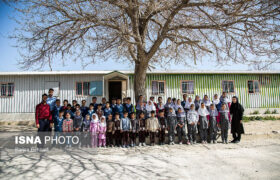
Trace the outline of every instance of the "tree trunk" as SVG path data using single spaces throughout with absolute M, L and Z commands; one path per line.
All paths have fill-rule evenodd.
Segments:
M 134 80 L 134 89 L 135 101 L 137 104 L 138 97 L 141 95 L 143 95 L 144 99 L 147 98 L 146 95 L 146 86 L 145 88 L 146 80 L 146 74 L 148 66 L 148 64 L 143 62 L 135 62 Z

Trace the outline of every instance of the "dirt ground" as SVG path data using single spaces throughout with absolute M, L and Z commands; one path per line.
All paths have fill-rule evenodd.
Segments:
M 242 141 L 238 144 L 198 144 L 190 146 L 184 145 L 173 145 L 138 147 L 126 149 L 120 148 L 106 148 L 94 149 L 88 148 L 68 150 L 66 151 L 57 149 L 42 153 L 29 152 L 25 153 L 16 152 L 13 150 L 1 149 L 0 174 L 0 179 L 86 179 L 187 179 L 280 179 L 280 121 L 254 121 L 252 122 L 244 123 L 246 134 L 242 136 Z M 12 131 L 16 131 L 15 127 Z

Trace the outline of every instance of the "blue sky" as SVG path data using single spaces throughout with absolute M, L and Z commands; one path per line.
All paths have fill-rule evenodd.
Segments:
M 1 65 L 0 67 L 0 71 L 4 72 L 7 71 L 23 71 L 17 63 L 21 58 L 17 49 L 18 48 L 12 47 L 16 45 L 15 40 L 9 39 L 8 36 L 12 34 L 13 31 L 17 24 L 9 17 L 16 17 L 16 14 L 13 9 L 4 4 L 0 0 L 0 55 L 1 53 L 0 60 Z M 193 69 L 200 70 L 251 70 L 251 68 L 245 65 L 241 64 L 235 64 L 231 63 L 226 65 L 221 65 L 217 66 L 214 61 L 210 63 L 209 59 L 205 58 L 202 62 L 198 62 L 198 64 L 191 67 L 184 66 L 181 64 L 172 64 L 165 69 L 174 70 L 189 70 L 187 69 L 195 70 Z M 100 61 L 95 64 L 88 65 L 84 70 L 133 70 L 133 66 L 130 64 L 117 63 L 109 60 L 110 61 L 104 62 Z M 80 62 L 73 62 L 70 60 L 64 65 L 61 63 L 57 63 L 53 66 L 52 64 L 53 70 L 83 70 L 82 66 L 81 66 Z M 46 66 L 43 70 L 48 71 L 50 69 Z M 280 69 L 278 67 L 273 69 L 275 70 Z M 189 60 L 190 64 L 193 60 Z M 161 68 L 155 68 L 159 70 Z

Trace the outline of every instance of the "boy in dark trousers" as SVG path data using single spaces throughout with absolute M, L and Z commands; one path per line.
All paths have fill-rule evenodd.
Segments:
M 91 120 L 92 118 L 92 116 L 95 112 L 94 108 L 94 104 L 91 103 L 89 106 L 89 111 L 88 109 L 87 113 L 90 117 Z
M 58 114 L 60 114 L 56 117 L 55 117 L 54 121 L 54 125 L 55 137 L 58 137 L 58 139 L 61 134 L 62 136 L 63 129 L 62 124 L 63 126 L 64 116 L 63 118 L 64 112 L 63 110 L 60 110 Z M 56 145 L 56 144 L 57 143 L 53 144 Z
M 119 113 L 120 118 L 123 118 L 123 114 L 124 108 L 122 104 L 121 103 L 121 99 L 117 99 L 117 103 L 115 107 L 115 114 L 116 112 Z
M 125 117 L 121 118 L 120 128 L 121 126 L 121 132 L 123 136 L 123 148 L 128 148 L 129 146 L 128 147 L 129 139 L 129 134 L 131 130 L 131 122 L 129 118 L 128 117 L 128 112 L 124 112 L 123 115 Z
M 146 131 L 145 124 L 146 126 L 145 118 L 145 114 L 144 112 L 140 112 L 139 115 L 138 124 L 139 122 L 139 146 L 146 146 L 145 141 L 146 135 Z
M 115 144 L 118 148 L 119 147 L 123 144 L 121 143 L 122 139 L 121 129 L 120 122 L 121 122 L 120 119 L 119 113 L 115 113 L 115 119 L 114 123 L 115 127 L 114 132 Z
M 80 110 L 76 110 L 75 113 L 73 120 L 73 125 L 75 134 L 78 136 L 82 135 L 81 134 L 82 126 L 84 118 L 83 117 L 81 114 L 81 111 Z M 81 142 L 79 142 L 78 146 L 82 145 L 81 144 Z
M 90 120 L 91 122 L 90 116 L 88 113 L 85 117 L 85 118 L 82 125 L 83 138 L 82 142 L 82 146 L 86 147 L 90 147 L 91 145 L 90 135 L 89 131 L 90 127 Z
M 62 126 L 64 119 L 63 114 L 64 116 L 64 112 L 65 111 L 61 110 L 59 112 L 58 118 L 57 116 L 54 120 L 54 124 L 55 132 L 62 132 Z
M 112 102 L 111 106 L 110 106 L 113 112 L 112 116 L 113 114 L 113 118 L 114 118 L 116 110 L 115 107 L 116 109 L 116 99 L 114 98 L 113 97 Z
M 60 105 L 60 100 L 58 99 L 56 99 L 56 103 L 52 112 L 52 117 L 54 120 L 58 118 L 59 114 L 59 113 L 62 108 Z
M 81 114 L 80 110 L 77 110 L 75 113 L 73 121 L 74 125 L 73 123 L 74 129 L 74 131 L 79 132 L 81 131 L 82 124 L 83 122 L 83 118 Z
M 94 111 L 98 110 L 97 109 L 98 104 L 97 103 L 97 97 L 92 97 L 92 103 L 94 107 Z
M 107 146 L 109 147 L 113 147 L 114 134 L 115 128 L 115 124 L 112 118 L 112 114 L 109 114 L 107 120 L 107 130 L 106 134 Z
M 159 118 L 158 116 L 160 126 L 159 137 L 159 145 L 164 145 L 165 143 L 165 133 L 167 129 L 167 121 L 165 116 L 164 115 L 164 110 L 160 110 L 159 113 Z
M 102 107 L 103 112 L 106 106 L 106 102 L 107 102 L 105 97 L 103 97 L 101 101 Z
M 136 144 L 136 138 L 138 134 L 139 128 L 139 123 L 137 119 L 135 118 L 135 114 L 133 111 L 130 116 L 131 116 L 131 128 L 130 137 L 131 143 L 131 147 L 134 147 Z
M 124 108 L 127 113 L 128 111 L 129 116 L 132 112 L 135 112 L 135 108 L 133 104 L 131 102 L 131 98 L 129 97 L 127 97 L 126 100 L 127 103 L 125 104 Z
M 113 115 L 113 112 L 111 106 L 110 108 L 110 104 L 111 103 L 107 102 L 105 107 L 103 111 L 104 111 L 104 115 L 106 118 L 107 121 L 109 115 Z
M 80 108 L 82 116 L 85 118 L 85 117 L 87 114 L 89 109 L 86 105 L 86 100 L 82 100 L 82 106 Z
M 73 114 L 77 111 L 76 110 L 77 100 L 73 100 L 72 103 L 72 105 L 71 110 Z

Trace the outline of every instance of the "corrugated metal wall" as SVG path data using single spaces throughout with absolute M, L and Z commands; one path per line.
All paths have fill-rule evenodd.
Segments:
M 194 80 L 195 91 L 195 95 L 188 95 L 194 98 L 196 94 L 202 97 L 206 94 L 212 99 L 213 95 L 216 94 L 221 95 L 222 91 L 222 80 L 234 80 L 235 93 L 227 95 L 231 97 L 235 95 L 239 97 L 240 101 L 244 106 L 246 108 L 280 108 L 280 74 L 267 75 L 249 74 L 250 75 L 242 74 L 182 74 L 148 74 L 146 82 L 147 95 L 148 97 L 152 95 L 151 89 L 152 80 L 164 80 L 166 85 L 165 89 L 166 91 L 164 95 L 159 95 L 163 97 L 164 103 L 168 97 L 173 97 L 182 99 L 181 87 L 180 80 Z M 248 80 L 259 80 L 260 84 L 260 93 L 252 94 L 248 94 Z M 134 97 L 133 86 L 129 86 L 131 87 L 128 92 L 128 96 Z M 133 85 L 133 75 L 130 75 L 130 84 Z M 158 96 L 154 95 L 156 99 Z
M 270 75 L 252 75 L 240 74 L 236 75 L 230 74 L 148 74 L 146 83 L 147 95 L 151 96 L 151 80 L 165 80 L 165 94 L 161 95 L 165 102 L 168 97 L 182 98 L 181 87 L 180 80 L 194 80 L 195 88 L 195 95 L 189 95 L 193 97 L 196 95 L 202 96 L 206 94 L 212 99 L 213 95 L 216 93 L 220 95 L 222 91 L 221 86 L 221 80 L 234 80 L 235 90 L 235 94 L 229 94 L 229 98 L 236 94 L 245 108 L 280 108 L 280 74 Z M 65 99 L 71 100 L 76 99 L 80 103 L 81 99 L 86 99 L 88 103 L 91 101 L 92 96 L 76 96 L 75 91 L 75 83 L 78 81 L 86 81 L 103 80 L 103 75 L 35 75 L 26 75 L 22 76 L 0 76 L 0 82 L 15 82 L 15 91 L 13 97 L 0 97 L 0 113 L 26 113 L 34 112 L 36 104 L 38 104 L 41 100 L 41 94 L 46 93 L 44 85 L 46 81 L 56 81 L 60 82 L 60 94 L 59 98 L 63 101 Z M 248 80 L 260 80 L 260 93 L 254 94 L 248 94 Z M 133 75 L 129 74 L 129 88 L 126 95 L 134 98 L 133 85 Z M 106 83 L 104 83 L 104 96 L 109 97 L 106 93 Z M 97 98 L 100 102 L 101 96 Z M 159 96 L 155 96 L 156 99 Z
M 92 96 L 76 96 L 75 88 L 76 82 L 81 81 L 88 81 L 103 80 L 103 75 L 44 75 L 29 75 L 25 76 L 0 76 L 0 82 L 14 82 L 15 88 L 13 97 L 0 97 L 0 113 L 27 113 L 34 112 L 36 105 L 41 101 L 41 97 L 43 93 L 47 93 L 45 90 L 45 81 L 56 81 L 60 82 L 60 93 L 59 97 L 62 101 L 67 98 L 70 102 L 74 99 L 78 100 L 79 104 L 82 99 L 86 99 L 88 103 L 91 101 Z M 99 101 L 102 97 L 98 97 Z

